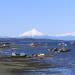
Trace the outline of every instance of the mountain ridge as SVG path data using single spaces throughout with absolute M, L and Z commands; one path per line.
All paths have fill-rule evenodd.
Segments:
M 62 40 L 75 40 L 75 32 L 67 33 L 54 35 L 54 36 L 45 35 L 45 34 L 39 31 L 35 28 L 34 28 L 30 31 L 25 32 L 21 34 L 20 33 L 20 37 L 25 38 L 41 38 L 52 39 L 56 39 L 59 40 L 57 39 Z

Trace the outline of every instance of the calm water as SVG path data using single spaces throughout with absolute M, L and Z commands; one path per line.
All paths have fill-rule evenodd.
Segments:
M 14 73 L 11 74 L 14 75 L 75 75 L 75 45 L 70 45 L 68 42 L 68 48 L 71 48 L 71 51 L 70 52 L 62 53 L 53 53 L 54 56 L 52 57 L 48 57 L 38 61 L 41 61 L 39 62 L 50 63 L 56 65 L 60 65 L 60 67 L 58 66 L 52 68 L 50 67 L 51 68 L 47 67 L 49 68 L 37 69 L 28 70 L 18 71 L 18 70 Z M 54 43 L 51 43 L 53 44 L 49 43 L 49 46 L 42 46 L 33 48 L 25 46 L 21 46 L 20 48 L 15 51 L 18 53 L 19 53 L 22 52 L 20 53 L 25 52 L 27 54 L 43 53 L 47 53 L 45 54 L 49 53 L 47 49 L 51 47 L 57 47 L 58 46 L 57 43 L 58 42 Z M 13 53 L 13 50 L 7 49 L 5 50 L 0 52 L 1 54 L 5 54 L 8 55 L 6 54 L 10 55 L 11 53 L 12 51 Z
M 44 69 L 38 70 L 26 71 L 18 74 L 21 75 L 74 75 L 73 70 L 74 69 L 64 68 L 48 68 L 50 69 Z

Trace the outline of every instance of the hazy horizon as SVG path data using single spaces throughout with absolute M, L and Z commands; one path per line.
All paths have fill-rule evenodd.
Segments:
M 45 34 L 50 35 L 61 34 L 71 32 L 75 32 L 75 20 L 74 22 L 75 16 L 75 0 L 1 0 L 0 3 L 0 36 L 17 36 L 24 32 L 31 30 L 32 28 L 36 28 Z

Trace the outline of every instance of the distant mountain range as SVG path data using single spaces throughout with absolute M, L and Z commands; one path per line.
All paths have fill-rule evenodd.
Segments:
M 65 36 L 56 36 L 56 39 L 63 40 L 75 40 L 75 36 L 69 35 Z
M 0 36 L 0 38 L 29 38 L 42 39 L 47 39 L 60 40 L 75 40 L 75 32 L 62 34 L 58 34 L 54 36 L 52 36 L 46 35 L 35 28 L 32 29 L 32 30 L 25 32 L 16 37 L 12 37 L 4 36 Z
M 58 34 L 55 36 L 59 39 L 66 40 L 75 40 L 75 32 L 72 32 L 70 33 Z
M 35 28 L 34 28 L 30 31 L 28 31 L 23 33 L 19 35 L 19 37 L 26 38 L 39 38 L 52 39 L 56 39 L 59 40 L 57 39 L 62 40 L 75 40 L 75 32 L 70 33 L 60 34 L 53 36 L 46 35 L 43 33 L 39 31 Z

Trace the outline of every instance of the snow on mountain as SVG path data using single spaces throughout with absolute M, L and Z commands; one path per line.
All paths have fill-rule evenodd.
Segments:
M 66 40 L 75 40 L 75 32 L 67 33 L 63 34 L 59 34 L 52 36 L 46 35 L 39 31 L 35 28 L 34 28 L 30 31 L 28 31 L 21 34 L 20 37 L 33 38 L 40 38 L 53 39 Z
M 30 31 L 25 32 L 20 35 L 22 37 L 29 37 L 32 36 L 30 37 L 39 36 L 44 36 L 44 34 L 36 29 L 37 28 L 34 28 Z
M 56 34 L 56 36 L 75 36 L 75 32 L 70 32 L 72 33 L 68 33 L 60 34 Z
M 72 32 L 70 33 L 58 34 L 57 33 L 56 38 L 63 40 L 75 40 L 75 32 Z

